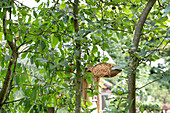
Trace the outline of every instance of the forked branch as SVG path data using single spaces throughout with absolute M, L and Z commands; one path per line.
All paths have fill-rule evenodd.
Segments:
M 148 85 L 157 81 L 161 80 L 163 77 L 160 78 L 155 80 L 154 80 L 138 88 L 135 89 L 140 89 L 147 86 Z

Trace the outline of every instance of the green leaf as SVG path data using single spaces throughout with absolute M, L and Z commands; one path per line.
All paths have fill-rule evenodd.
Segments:
M 40 0 L 34 0 L 38 3 Z
M 70 94 L 69 92 L 69 97 L 72 98 L 73 98 L 73 94 Z
M 84 56 L 84 60 L 87 60 L 88 57 L 86 53 Z
M 17 63 L 17 68 L 20 68 L 21 64 L 22 63 Z
M 32 19 L 31 15 L 27 15 L 29 16 L 28 21 L 29 22 L 31 22 L 31 17 Z
M 18 71 L 18 74 L 21 74 L 22 72 L 22 67 L 20 67 Z
M 15 83 L 18 84 L 20 83 L 19 78 L 19 76 L 17 74 L 14 79 Z
M 117 39 L 118 38 L 112 38 L 110 39 L 117 43 L 119 43 Z
M 59 42 L 58 37 L 56 37 L 53 35 L 51 35 L 51 44 L 52 48 L 55 48 L 56 46 Z
M 45 69 L 41 69 L 40 68 L 39 73 L 45 73 L 47 71 Z
M 68 14 L 67 17 L 66 15 L 63 19 L 63 22 L 66 24 L 68 22 L 69 18 Z
M 170 76 L 167 74 L 168 75 L 164 75 L 163 78 L 164 81 L 169 81 L 170 80 Z
M 24 53 L 21 55 L 21 59 L 24 59 L 26 57 L 27 53 L 28 52 Z
M 35 63 L 34 62 L 34 57 L 33 55 L 30 59 L 31 64 Z
M 2 37 L 3 33 L 4 32 L 0 32 L 0 41 L 4 40 L 3 39 Z
M 123 38 L 124 32 L 120 32 L 119 35 L 119 39 L 122 39 Z
M 26 112 L 28 112 L 31 106 L 30 101 L 30 99 L 26 98 L 24 102 L 25 109 L 23 110 Z
M 6 61 L 12 58 L 11 57 L 10 55 L 6 55 L 5 58 Z
M 32 88 L 31 98 L 29 99 L 34 100 L 35 100 L 37 95 L 38 87 L 36 86 L 34 86 L 33 90 Z
M 104 47 L 108 49 L 110 48 L 108 44 L 109 43 L 103 43 Z
M 126 2 L 128 1 L 126 0 L 113 0 L 113 4 L 115 1 L 115 3 Z
M 108 57 L 104 57 L 104 59 L 102 59 L 102 62 L 106 62 L 110 59 Z
M 59 7 L 59 9 L 62 9 L 60 10 L 65 9 L 66 5 L 67 4 L 61 4 Z
M 47 0 L 47 8 L 49 5 L 49 0 Z
M 125 111 L 128 111 L 132 104 L 134 100 L 133 98 L 131 101 L 125 109 Z
M 21 106 L 23 104 L 24 100 L 24 98 L 22 98 L 17 105 L 17 107 Z
M 35 10 L 33 12 L 34 17 L 36 18 L 37 16 L 37 14 Z
M 166 16 L 164 17 L 163 17 L 159 19 L 159 23 L 166 22 L 164 21 L 168 20 L 168 17 Z
M 38 6 L 38 10 L 41 9 L 44 3 L 42 3 Z
M 40 42 L 40 43 L 42 51 L 46 48 L 46 43 L 43 41 Z
M 153 55 L 153 57 L 155 60 L 160 59 L 160 57 L 156 55 Z
M 92 77 L 87 77 L 86 79 L 88 84 L 94 83 L 93 82 L 93 81 Z
M 92 53 L 94 53 L 98 52 L 98 50 L 97 46 L 93 45 Z

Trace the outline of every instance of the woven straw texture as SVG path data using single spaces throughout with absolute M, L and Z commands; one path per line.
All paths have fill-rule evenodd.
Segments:
M 88 66 L 88 69 L 85 70 L 88 72 L 92 72 L 93 75 L 99 77 L 114 77 L 115 76 L 123 70 L 119 69 L 111 70 L 112 67 L 116 67 L 118 65 L 106 63 L 100 63 L 94 66 Z

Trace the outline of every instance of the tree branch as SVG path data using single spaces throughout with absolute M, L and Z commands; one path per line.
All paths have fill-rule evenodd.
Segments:
M 157 0 L 160 7 L 164 8 L 166 8 L 162 6 L 159 0 Z
M 89 31 L 83 35 L 82 38 L 86 37 L 90 32 L 91 34 L 91 31 Z
M 28 43 L 32 42 L 32 40 L 26 42 L 25 39 L 23 43 L 19 45 L 17 49 L 18 49 L 22 46 Z M 25 37 L 26 37 L 26 36 L 25 35 Z
M 160 51 L 169 52 L 170 50 L 158 49 L 151 49 L 153 50 L 149 50 L 145 52 L 156 51 Z
M 52 9 L 55 10 L 56 5 L 59 3 L 59 0 L 57 0 L 54 5 Z
M 149 30 L 149 31 L 145 33 L 141 33 L 141 35 L 145 35 L 153 31 L 151 30 Z
M 75 3 L 70 0 L 68 0 L 70 3 L 74 5 Z
M 144 59 L 148 57 L 156 51 L 160 51 L 161 50 L 167 52 L 169 51 L 164 50 L 164 49 L 167 45 L 167 44 L 170 42 L 168 41 L 163 48 L 163 49 L 156 49 L 145 51 L 147 52 L 151 51 L 148 55 L 141 59 Z M 164 43 L 162 42 L 166 40 L 164 39 L 168 36 L 168 32 L 165 37 L 161 42 L 156 48 L 158 48 Z
M 118 110 L 122 100 L 122 97 L 120 97 L 119 102 L 116 109 Z
M 13 75 L 11 81 L 10 79 L 10 84 L 9 88 L 8 93 L 5 100 L 3 101 L 6 102 L 9 96 L 12 89 L 13 89 L 12 84 L 14 77 Z M 15 74 L 16 64 L 16 63 L 15 61 L 13 73 Z
M 109 30 L 120 31 L 129 33 L 133 34 L 133 32 L 125 31 L 120 29 L 108 28 Z
M 2 89 L 0 93 L 0 108 L 2 107 L 4 100 L 6 94 L 7 94 L 10 81 L 12 73 L 13 72 L 16 70 L 14 69 L 16 68 L 12 68 L 13 64 L 16 64 L 18 56 L 18 51 L 17 46 L 15 42 L 12 41 L 14 40 L 10 41 L 9 42 L 7 32 L 6 17 L 6 13 L 3 18 L 3 29 L 5 40 L 7 40 L 8 43 L 12 50 L 12 54 L 11 56 L 12 58 L 9 63 L 5 79 L 3 85 Z M 11 22 L 11 13 L 12 15 L 11 10 L 11 9 L 10 7 L 9 15 L 9 19 Z M 11 24 L 8 25 L 11 26 Z M 11 29 L 8 30 L 11 31 Z M 11 4 L 12 6 L 12 3 Z M 12 70 L 13 69 L 13 71 Z
M 45 32 L 52 33 L 61 33 L 59 34 L 65 35 L 72 38 L 74 37 L 70 35 L 69 34 L 57 31 L 53 32 L 49 31 L 42 31 L 42 32 L 38 34 L 28 33 L 31 35 L 37 36 L 41 35 Z
M 20 54 L 26 52 L 33 52 L 29 50 L 33 48 L 32 47 L 36 45 L 37 44 L 33 44 L 29 46 L 27 46 L 20 52 L 18 53 Z M 38 51 L 37 53 L 39 53 Z M 27 50 L 27 48 L 28 48 L 28 49 Z
M 140 89 L 150 84 L 159 80 L 163 78 L 162 76 L 161 78 L 157 79 L 146 84 L 138 88 L 135 89 Z
M 2 89 L 0 93 L 0 107 L 3 105 L 3 101 L 7 92 L 9 85 L 9 83 L 12 73 L 11 69 L 13 64 L 14 64 L 15 58 L 13 62 L 13 60 L 10 60 L 7 71 L 5 79 L 3 85 Z M 11 41 L 12 42 L 8 41 L 7 36 L 7 30 L 6 19 L 6 15 L 5 13 L 3 20 L 3 28 L 4 32 L 3 30 L 4 34 L 5 40 L 7 40 L 7 41 L 10 46 L 12 50 L 12 55 L 16 55 L 13 53 L 15 49 L 13 48 L 15 48 L 15 44 Z M 13 56 L 14 58 L 17 56 Z
M 141 32 L 142 30 L 147 17 L 151 9 L 156 1 L 157 0 L 149 0 L 149 1 L 146 6 L 143 12 L 142 13 L 142 14 L 136 27 L 135 34 L 133 40 L 133 44 L 136 49 L 135 50 L 139 49 L 138 48 L 139 43 L 140 39 L 141 34 L 142 36 Z
M 164 50 L 165 48 L 168 44 L 170 41 L 168 41 L 163 48 Z
M 15 100 L 2 103 L 4 104 L 8 104 L 20 101 L 25 98 L 27 97 L 25 97 Z
M 17 0 L 13 0 L 25 7 L 27 7 L 28 9 L 32 9 L 31 8 L 18 1 Z M 13 3 L 17 4 L 15 2 Z M 19 8 L 20 8 L 20 7 L 19 6 Z

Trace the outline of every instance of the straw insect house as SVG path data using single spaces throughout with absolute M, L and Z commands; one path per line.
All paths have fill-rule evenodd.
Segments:
M 94 66 L 88 66 L 88 67 L 86 71 L 88 72 L 92 72 L 92 74 L 96 77 L 114 77 L 115 76 L 122 71 L 121 69 L 117 69 L 113 70 L 111 68 L 115 67 L 118 65 L 107 63 L 100 63 Z
M 87 72 L 92 72 L 92 73 L 94 76 L 94 80 L 98 83 L 96 87 L 97 87 L 99 92 L 101 92 L 101 91 L 100 87 L 99 89 L 100 77 L 108 77 L 108 78 L 116 76 L 116 75 L 122 71 L 122 70 L 118 68 L 117 70 L 117 68 L 115 69 L 112 68 L 117 67 L 117 65 L 108 63 L 98 63 L 100 64 L 96 64 L 95 66 L 87 66 L 86 71 Z M 98 113 L 100 113 L 101 109 L 101 103 L 102 105 L 101 100 L 101 95 L 96 95 L 98 96 L 94 98 L 96 98 L 97 112 Z M 87 89 L 89 86 L 87 82 L 86 81 L 85 79 L 83 82 L 83 89 L 84 89 Z M 87 93 L 85 93 L 85 90 L 83 92 L 83 94 L 84 98 L 88 100 L 90 100 Z

